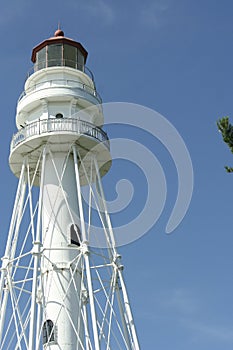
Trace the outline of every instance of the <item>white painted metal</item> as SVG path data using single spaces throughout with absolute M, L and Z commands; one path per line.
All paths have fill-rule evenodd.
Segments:
M 111 167 L 108 136 L 99 128 L 103 123 L 102 106 L 93 81 L 82 71 L 64 66 L 45 68 L 37 71 L 28 78 L 25 85 L 25 91 L 18 103 L 16 121 L 18 133 L 13 136 L 9 161 L 12 170 L 19 180 L 8 236 L 5 254 L 2 260 L 0 287 L 0 350 L 92 350 L 115 350 L 119 349 L 140 350 L 129 301 L 122 273 L 121 259 L 116 249 L 114 234 L 107 208 L 101 178 Z M 89 244 L 93 237 L 98 241 L 95 231 L 95 225 L 102 226 L 107 248 L 95 248 Z M 83 201 L 84 189 L 89 191 L 88 204 Z M 55 119 L 56 112 L 63 115 L 62 119 Z M 74 241 L 75 229 L 78 235 Z M 94 202 L 96 209 L 91 208 Z

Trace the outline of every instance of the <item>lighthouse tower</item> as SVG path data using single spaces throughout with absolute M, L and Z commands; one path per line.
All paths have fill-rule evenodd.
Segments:
M 126 288 L 123 277 L 121 258 L 116 249 L 114 235 L 107 209 L 101 180 L 111 167 L 110 143 L 107 135 L 103 130 L 104 119 L 100 96 L 97 92 L 93 76 L 86 66 L 87 52 L 81 44 L 64 36 L 63 30 L 58 29 L 52 37 L 42 42 L 33 49 L 32 54 L 33 69 L 29 74 L 25 83 L 24 90 L 17 103 L 16 118 L 17 133 L 13 136 L 10 148 L 9 164 L 12 171 L 19 180 L 9 230 L 5 253 L 2 259 L 0 286 L 0 350 L 37 350 L 41 349 L 60 350 L 115 350 L 119 349 L 138 350 L 139 346 Z

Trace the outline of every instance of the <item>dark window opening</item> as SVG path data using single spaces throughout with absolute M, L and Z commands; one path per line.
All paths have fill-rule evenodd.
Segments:
M 80 246 L 81 240 L 81 233 L 79 228 L 77 224 L 71 224 L 70 229 L 70 240 L 71 244 L 76 244 L 74 245 Z
M 49 342 L 54 342 L 55 340 L 54 329 L 54 325 L 52 321 L 51 320 L 47 320 L 44 322 L 43 329 L 43 344 L 45 344 Z
M 55 117 L 59 119 L 59 118 L 63 118 L 63 114 L 61 113 L 57 113 Z

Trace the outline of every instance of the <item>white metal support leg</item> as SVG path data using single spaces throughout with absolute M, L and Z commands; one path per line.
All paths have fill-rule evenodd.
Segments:
M 0 316 L 0 345 L 1 345 L 3 330 L 5 319 L 6 309 L 9 292 L 8 285 L 5 285 L 6 281 L 6 277 L 9 272 L 9 267 L 10 259 L 14 258 L 11 248 L 15 227 L 17 221 L 19 217 L 19 211 L 23 208 L 18 204 L 22 203 L 24 197 L 25 191 L 25 164 L 24 162 L 21 169 L 21 173 L 16 194 L 16 198 L 14 206 L 13 211 L 11 222 L 8 235 L 8 239 L 5 251 L 5 254 L 3 258 L 3 265 L 1 270 L 0 291 L 0 301 L 2 306 Z M 3 299 L 2 298 L 4 287 L 5 289 Z M 14 239 L 16 245 L 16 236 Z
M 128 297 L 126 288 L 122 274 L 122 271 L 119 270 L 119 278 L 122 290 L 123 297 L 126 313 L 128 321 L 128 324 L 131 331 L 134 346 L 133 350 L 138 350 L 140 349 L 136 331 L 132 314 L 130 306 L 129 298 Z
M 38 211 L 37 227 L 36 234 L 36 239 L 34 243 L 34 250 L 32 253 L 34 256 L 34 267 L 32 287 L 31 308 L 30 322 L 29 339 L 29 350 L 34 350 L 35 344 L 35 338 L 36 312 L 36 296 L 37 292 L 39 267 L 40 258 L 41 240 L 40 242 L 41 228 L 41 215 L 43 199 L 43 192 L 44 172 L 46 156 L 46 147 L 44 147 L 43 152 L 42 163 L 41 176 L 40 191 Z
M 81 192 L 80 178 L 78 166 L 77 152 L 75 146 L 73 146 L 73 152 L 75 169 L 78 198 L 80 214 L 81 225 L 84 242 L 84 257 L 86 270 L 87 280 L 88 289 L 90 301 L 91 314 L 93 331 L 95 350 L 100 350 L 98 335 L 97 323 L 93 292 L 90 269 L 89 256 L 89 254 L 86 239 L 87 239 L 86 234 L 85 223 L 84 218 L 82 201 Z

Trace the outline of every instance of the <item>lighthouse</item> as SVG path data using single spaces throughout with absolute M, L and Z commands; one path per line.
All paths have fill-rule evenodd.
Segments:
M 103 129 L 104 118 L 101 98 L 97 91 L 93 75 L 86 65 L 88 53 L 82 44 L 65 36 L 63 30 L 59 29 L 50 37 L 32 49 L 33 67 L 26 80 L 23 92 L 19 98 L 16 110 L 16 122 L 17 132 L 13 135 L 10 147 L 9 165 L 12 172 L 19 179 L 7 239 L 5 253 L 2 259 L 0 286 L 0 350 L 12 349 L 33 350 L 47 349 L 54 350 L 114 350 L 119 349 L 136 350 L 140 348 L 123 274 L 123 266 L 116 247 L 114 234 L 104 195 L 102 179 L 111 167 L 110 141 Z

